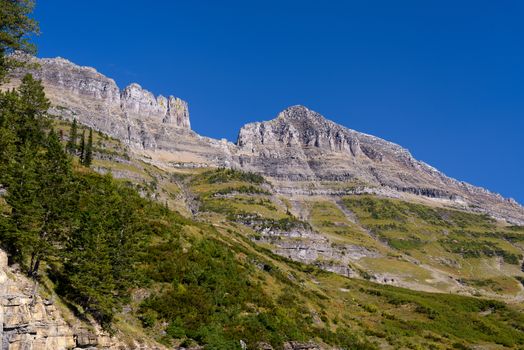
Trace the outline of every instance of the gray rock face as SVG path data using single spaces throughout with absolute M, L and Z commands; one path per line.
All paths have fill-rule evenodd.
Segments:
M 172 96 L 168 98 L 161 96 L 156 97 L 150 92 L 142 88 L 139 84 L 133 83 L 125 88 L 121 93 L 121 107 L 125 115 L 131 118 L 140 119 L 150 119 L 157 123 L 163 123 L 180 127 L 190 129 L 189 115 L 187 103 L 179 98 Z
M 376 137 L 351 130 L 326 119 L 321 115 L 302 106 L 293 106 L 283 111 L 274 120 L 247 124 L 241 129 L 238 138 L 238 162 L 242 168 L 269 176 L 286 184 L 285 192 L 301 194 L 340 195 L 347 193 L 373 193 L 392 196 L 407 196 L 412 195 L 438 200 L 450 205 L 474 208 L 478 211 L 489 213 L 495 217 L 504 218 L 516 223 L 524 224 L 524 208 L 513 200 L 507 200 L 499 195 L 448 177 L 439 171 L 423 162 L 417 160 L 405 149 L 395 144 Z M 359 184 L 349 190 L 331 189 L 321 184 L 334 182 Z M 314 180 L 318 185 L 314 189 L 308 188 L 305 194 L 304 189 L 288 184 Z
M 189 112 L 187 103 L 179 98 L 171 96 L 167 98 L 162 96 L 155 97 L 152 93 L 144 89 L 137 84 L 132 84 L 121 91 L 113 80 L 99 73 L 94 68 L 78 66 L 63 58 L 45 59 L 38 59 L 22 55 L 20 59 L 36 63 L 40 66 L 30 71 L 35 77 L 43 81 L 47 94 L 54 106 L 54 112 L 71 119 L 76 117 L 82 123 L 104 132 L 136 148 L 149 149 L 155 149 L 161 140 L 164 133 L 186 132 L 190 130 Z M 13 72 L 14 83 L 26 73 L 27 69 Z
M 198 167 L 219 166 L 232 167 L 260 173 L 272 179 L 278 193 L 287 194 L 342 196 L 349 193 L 371 193 L 384 196 L 425 198 L 438 201 L 442 204 L 482 212 L 520 224 L 524 224 L 524 208 L 519 204 L 483 189 L 452 179 L 425 163 L 417 160 L 405 149 L 393 143 L 343 127 L 302 106 L 294 106 L 282 111 L 274 120 L 247 124 L 240 131 L 237 143 L 203 137 L 190 130 L 188 103 L 176 97 L 155 96 L 137 84 L 132 84 L 121 91 L 113 80 L 88 67 L 81 67 L 61 58 L 42 59 L 25 56 L 21 58 L 37 64 L 41 67 L 30 71 L 42 81 L 53 106 L 52 113 L 71 120 L 76 117 L 79 122 L 125 142 L 133 152 L 158 165 L 170 167 Z M 17 84 L 26 70 L 14 72 L 11 87 Z

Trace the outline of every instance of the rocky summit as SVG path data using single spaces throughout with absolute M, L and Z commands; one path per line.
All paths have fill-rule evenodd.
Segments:
M 163 167 L 225 167 L 238 168 L 262 174 L 270 179 L 278 192 L 293 195 L 326 195 L 337 196 L 359 193 L 369 193 L 398 198 L 410 198 L 483 213 L 517 224 L 524 224 L 524 208 L 515 201 L 451 178 L 423 162 L 416 160 L 409 151 L 391 142 L 346 128 L 303 106 L 292 106 L 283 111 L 273 120 L 248 124 L 241 128 L 236 144 L 201 136 L 191 130 L 188 103 L 177 97 L 156 97 L 136 83 L 120 90 L 114 81 L 89 67 L 82 67 L 62 58 L 42 59 L 24 56 L 20 58 L 36 64 L 29 70 L 44 83 L 47 95 L 53 104 L 52 113 L 69 120 L 76 118 L 80 123 L 107 134 L 127 144 L 132 152 L 150 162 Z M 28 68 L 14 72 L 10 85 L 16 85 Z

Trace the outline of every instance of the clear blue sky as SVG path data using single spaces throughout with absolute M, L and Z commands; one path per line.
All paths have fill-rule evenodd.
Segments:
M 82 65 L 88 65 L 115 79 L 121 87 L 135 81 L 156 94 L 173 94 L 189 101 L 193 129 L 204 135 L 235 140 L 239 128 L 246 122 L 272 119 L 280 110 L 290 105 L 302 104 L 345 126 L 393 141 L 406 147 L 418 158 L 454 177 L 524 201 L 524 2 L 519 0 L 361 1 L 273 1 L 195 1 L 37 0 L 36 18 L 40 21 L 42 35 L 36 39 L 41 57 L 62 56 Z

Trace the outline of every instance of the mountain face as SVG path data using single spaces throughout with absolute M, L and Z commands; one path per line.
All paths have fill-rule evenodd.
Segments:
M 137 84 L 132 84 L 121 91 L 113 80 L 88 67 L 80 67 L 62 58 L 42 59 L 23 57 L 40 67 L 30 70 L 35 76 L 43 81 L 47 94 L 54 106 L 51 112 L 69 120 L 76 118 L 79 122 L 109 135 L 127 144 L 133 152 L 156 164 L 167 167 L 228 167 L 239 168 L 262 174 L 272 179 L 278 192 L 290 194 L 323 195 L 342 195 L 350 193 L 371 193 L 392 197 L 407 197 L 433 201 L 439 204 L 487 213 L 497 218 L 518 224 L 524 224 L 524 208 L 514 201 L 480 188 L 452 179 L 430 166 L 413 158 L 407 150 L 393 143 L 343 127 L 302 106 L 294 106 L 282 111 L 274 120 L 247 124 L 241 128 L 236 144 L 200 136 L 191 130 L 187 103 L 176 97 L 155 96 Z M 13 73 L 13 86 L 27 69 Z
M 62 251 L 85 251 L 90 243 L 83 240 L 48 257 L 40 292 L 29 282 L 18 264 L 7 265 L 7 255 L 0 250 L 0 327 L 1 349 L 166 349 L 223 349 L 228 348 L 309 350 L 419 348 L 522 348 L 522 302 L 524 298 L 524 227 L 506 223 L 524 223 L 524 208 L 511 200 L 448 177 L 428 165 L 413 158 L 406 148 L 341 126 L 302 106 L 291 106 L 269 121 L 247 124 L 241 129 L 236 143 L 203 137 L 191 131 L 187 103 L 177 97 L 157 97 L 134 83 L 120 91 L 114 81 L 87 67 L 80 67 L 64 59 L 37 59 L 25 57 L 40 67 L 28 69 L 42 80 L 52 105 L 52 126 L 59 130 L 63 144 L 71 138 L 71 120 L 78 119 L 80 135 L 88 132 L 87 126 L 100 131 L 93 133 L 93 162 L 90 167 L 77 167 L 78 155 L 71 151 L 78 184 L 98 180 L 87 191 L 77 192 L 80 186 L 71 186 L 64 198 L 83 196 L 79 203 L 89 203 L 85 225 L 111 243 L 142 230 L 138 244 L 124 246 L 126 256 L 136 249 L 136 263 L 125 264 L 125 276 L 140 275 L 128 298 L 108 289 L 90 285 L 113 268 L 99 269 L 97 263 L 112 256 L 98 238 L 84 270 L 54 287 L 55 276 L 67 276 L 64 260 L 74 257 Z M 75 307 L 77 299 L 67 293 L 67 281 L 82 281 L 90 289 L 100 291 L 105 305 L 118 313 L 110 335 L 92 317 L 75 317 L 77 311 L 89 316 L 89 307 Z M 6 199 L 7 190 L 0 188 L 0 219 L 17 212 Z M 10 86 L 16 86 L 27 69 L 15 72 Z M 115 271 L 121 271 L 120 259 L 115 259 Z M 102 177 L 95 173 L 111 173 L 113 177 Z M 123 303 L 121 312 L 114 304 Z
M 190 130 L 188 106 L 186 102 L 173 96 L 167 98 L 163 96 L 157 97 L 137 84 L 131 84 L 121 91 L 113 79 L 108 78 L 98 72 L 93 68 L 74 65 L 69 61 L 61 58 L 49 59 L 38 59 L 23 57 L 32 63 L 36 63 L 39 67 L 30 71 L 37 78 L 45 82 L 48 94 L 55 106 L 62 114 L 71 118 L 77 116 L 81 122 L 101 130 L 107 130 L 114 137 L 125 141 L 134 147 L 151 148 L 157 148 L 154 132 L 158 130 Z M 14 77 L 20 77 L 25 71 L 19 71 Z
M 376 137 L 345 128 L 302 106 L 293 106 L 283 111 L 272 121 L 248 124 L 241 129 L 238 139 L 238 161 L 243 168 L 262 173 L 275 179 L 289 181 L 317 181 L 321 187 L 307 192 L 314 194 L 337 193 L 341 190 L 334 190 L 321 184 L 337 183 L 359 184 L 354 190 L 393 196 L 415 195 L 459 207 L 476 207 L 493 215 L 521 223 L 524 218 L 524 208 L 514 201 L 505 199 L 484 189 L 450 178 L 434 168 L 413 158 L 409 151 L 395 144 Z

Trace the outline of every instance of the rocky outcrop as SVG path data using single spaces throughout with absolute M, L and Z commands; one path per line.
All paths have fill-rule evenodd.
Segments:
M 259 234 L 252 239 L 258 243 L 268 243 L 274 253 L 295 261 L 314 265 L 324 270 L 337 273 L 349 277 L 357 277 L 360 275 L 351 268 L 351 264 L 363 258 L 376 258 L 381 256 L 381 254 L 363 247 L 334 241 L 330 238 L 314 230 L 308 224 L 298 221 L 284 225 L 269 221 L 253 215 L 237 215 L 236 221 L 250 227 Z
M 36 293 L 34 285 L 25 280 L 14 280 L 8 277 L 7 260 L 6 254 L 0 250 L 0 327 L 1 350 L 31 349 L 38 350 L 62 350 L 74 348 L 76 344 L 73 331 L 60 315 L 56 307 L 52 301 L 42 298 Z
M 186 129 L 190 129 L 190 125 L 188 107 L 188 103 L 177 97 L 171 96 L 168 98 L 161 96 L 156 97 L 150 92 L 142 88 L 139 84 L 133 83 L 125 88 L 120 94 L 121 106 L 123 113 L 129 117 L 136 119 L 150 119 L 155 122 L 161 122 L 165 124 L 172 125 Z
M 158 345 L 144 344 L 137 341 L 132 344 L 124 343 L 116 337 L 112 337 L 100 330 L 97 324 L 86 325 L 73 318 L 70 323 L 66 322 L 60 308 L 56 304 L 54 297 L 44 298 L 39 294 L 38 285 L 23 276 L 14 269 L 9 267 L 6 253 L 0 249 L 0 350 L 55 350 L 78 349 L 106 350 L 129 349 L 154 350 L 164 350 L 162 346 Z
M 84 124 L 104 132 L 137 148 L 155 149 L 163 133 L 190 131 L 190 124 L 188 106 L 186 102 L 174 96 L 165 97 L 161 96 L 157 97 L 137 84 L 131 84 L 121 91 L 116 84 L 114 80 L 107 77 L 90 67 L 78 66 L 63 58 L 45 59 L 38 59 L 27 56 L 19 56 L 20 59 L 37 65 L 33 68 L 13 71 L 11 85 L 17 84 L 20 78 L 29 71 L 37 78 L 42 80 L 46 89 L 46 93 L 53 103 L 54 108 L 53 112 L 70 119 L 77 118 Z

